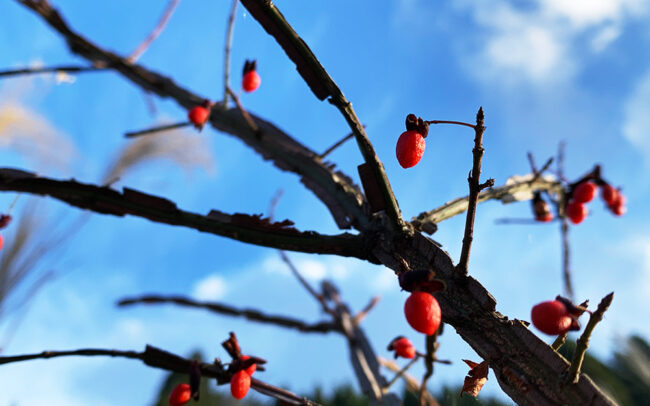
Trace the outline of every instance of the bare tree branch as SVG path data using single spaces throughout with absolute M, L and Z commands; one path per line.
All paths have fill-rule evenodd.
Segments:
M 131 62 L 131 63 L 135 63 L 139 58 L 148 48 L 162 32 L 172 15 L 180 0 L 170 0 L 161 17 L 157 25 L 152 31 L 138 47 L 128 56 L 127 60 Z
M 112 350 L 104 349 L 82 349 L 67 351 L 44 351 L 40 353 L 14 356 L 6 356 L 0 357 L 0 365 L 31 360 L 70 356 L 106 356 L 133 359 L 138 359 L 148 366 L 178 373 L 188 373 L 193 361 L 154 347 L 147 345 L 144 352 Z M 292 404 L 314 406 L 318 404 L 278 387 L 266 383 L 251 377 L 251 387 L 260 393 L 290 402 Z M 212 364 L 199 363 L 199 369 L 203 377 L 216 378 L 218 384 L 225 384 L 230 381 L 231 375 L 220 363 L 216 362 Z
M 128 306 L 136 304 L 174 304 L 187 307 L 200 308 L 208 310 L 215 313 L 245 318 L 249 320 L 265 324 L 271 324 L 292 329 L 298 330 L 302 332 L 325 333 L 333 331 L 340 331 L 340 329 L 336 324 L 329 322 L 322 322 L 311 324 L 302 321 L 288 316 L 270 315 L 254 309 L 238 309 L 223 303 L 197 301 L 181 296 L 171 296 L 145 295 L 138 297 L 121 299 L 118 303 L 118 306 Z
M 242 3 L 269 34 L 273 36 L 289 57 L 296 65 L 298 71 L 314 93 L 321 101 L 329 97 L 329 102 L 337 107 L 346 120 L 355 135 L 360 150 L 366 163 L 370 166 L 383 197 L 387 214 L 393 225 L 398 230 L 402 228 L 403 223 L 398 205 L 385 172 L 384 168 L 366 134 L 363 126 L 356 115 L 351 103 L 349 102 L 307 45 L 293 29 L 272 2 L 263 0 L 242 0 Z
M 526 192 L 532 192 L 540 190 L 554 191 L 561 187 L 560 183 L 556 181 L 551 181 L 542 178 L 531 181 L 523 181 L 481 191 L 478 196 L 478 204 L 490 200 L 502 200 L 504 203 L 513 201 L 512 196 L 519 193 Z M 466 211 L 468 207 L 468 196 L 464 197 L 458 198 L 430 211 L 423 212 L 410 220 L 415 229 L 427 232 L 434 228 L 436 224 Z
M 56 73 L 60 72 L 69 73 L 74 73 L 95 72 L 104 70 L 107 68 L 92 66 L 81 66 L 61 65 L 63 66 L 42 67 L 28 68 L 24 68 L 0 71 L 0 77 L 6 77 L 23 75 L 27 75 L 49 73 Z
M 237 7 L 239 0 L 233 0 L 227 26 L 225 43 L 224 50 L 224 88 L 223 103 L 224 109 L 228 105 L 230 74 L 230 58 L 233 34 Z
M 266 159 L 270 159 L 279 169 L 300 175 L 302 183 L 315 194 L 328 208 L 340 228 L 348 228 L 352 226 L 363 229 L 369 222 L 365 200 L 358 187 L 344 174 L 323 163 L 317 158 L 318 154 L 298 142 L 271 123 L 251 114 L 260 129 L 258 133 L 251 131 L 246 121 L 237 109 L 225 109 L 215 105 L 212 109 L 210 119 L 211 125 L 216 129 L 238 137 Z M 179 105 L 188 110 L 204 102 L 205 98 L 195 94 L 179 86 L 169 78 L 156 73 L 100 48 L 72 30 L 57 11 L 47 1 L 17 0 L 40 15 L 49 25 L 65 38 L 71 51 L 93 63 L 108 67 L 118 72 L 143 90 L 156 94 L 161 97 L 169 97 L 175 100 Z
M 63 181 L 40 177 L 32 173 L 0 167 L 0 190 L 10 190 L 50 196 L 74 206 L 100 213 L 121 216 L 128 214 L 148 219 L 152 221 L 191 228 L 201 231 L 223 236 L 240 241 L 274 248 L 316 253 L 324 253 L 365 258 L 362 237 L 345 233 L 337 236 L 326 236 L 311 231 L 301 232 L 291 227 L 292 223 L 286 220 L 280 223 L 272 223 L 258 216 L 239 214 L 231 215 L 214 210 L 205 216 L 181 210 L 171 201 L 130 189 L 124 188 L 122 193 L 110 188 L 80 183 L 73 180 Z

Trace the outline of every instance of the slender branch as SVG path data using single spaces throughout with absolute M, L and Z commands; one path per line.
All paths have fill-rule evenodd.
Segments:
M 49 73 L 56 73 L 60 72 L 71 73 L 80 73 L 101 71 L 106 69 L 105 67 L 89 66 L 73 66 L 65 65 L 63 66 L 44 67 L 36 68 L 24 68 L 0 71 L 0 77 L 5 77 L 23 75 L 27 75 Z
M 409 374 L 404 372 L 401 375 L 406 384 L 407 390 L 415 394 L 419 393 L 420 387 L 420 382 L 416 378 Z M 377 357 L 380 364 L 391 371 L 398 373 L 401 369 L 399 365 L 397 365 L 394 361 L 381 357 Z M 439 406 L 439 404 L 431 394 L 428 390 L 425 393 L 425 397 L 429 406 Z
M 260 130 L 258 126 L 248 112 L 244 107 L 236 93 L 228 86 L 226 88 L 227 93 L 231 95 L 236 104 L 237 108 L 241 113 L 247 124 L 253 133 L 259 134 Z
M 320 153 L 319 157 L 321 160 L 323 159 L 337 148 L 343 144 L 347 141 L 355 136 L 353 132 L 350 133 L 338 141 L 326 150 L 321 154 Z M 365 124 L 364 127 L 365 129 Z
M 385 384 L 384 388 L 389 388 L 400 378 L 408 371 L 408 369 L 416 363 L 420 357 L 420 354 L 416 354 L 416 356 L 412 359 L 402 368 L 396 372 L 396 373 L 390 381 Z
M 562 270 L 564 290 L 564 295 L 572 301 L 574 300 L 574 292 L 572 280 L 570 261 L 569 225 L 564 208 L 566 207 L 566 197 L 563 189 L 557 204 L 559 216 L 561 221 L 560 229 L 562 249 Z M 558 148 L 557 165 L 558 177 L 561 179 L 564 175 L 564 164 L 566 143 L 561 142 Z
M 271 123 L 253 115 L 254 120 L 260 128 L 260 132 L 256 133 L 252 131 L 237 109 L 225 109 L 214 106 L 211 112 L 210 123 L 216 129 L 238 137 L 266 159 L 272 160 L 279 169 L 297 174 L 301 177 L 302 183 L 316 195 L 328 208 L 339 227 L 344 229 L 352 226 L 363 229 L 370 223 L 364 197 L 350 178 L 326 165 L 317 159 L 317 154 L 291 137 Z M 169 78 L 146 69 L 99 47 L 73 31 L 54 8 L 46 1 L 16 0 L 38 14 L 65 39 L 71 51 L 95 64 L 110 67 L 142 89 L 163 97 L 169 97 L 175 100 L 179 105 L 188 110 L 204 102 L 206 98 L 193 93 L 179 86 Z
M 470 191 L 468 199 L 468 204 L 466 221 L 465 226 L 465 231 L 463 239 L 461 255 L 457 268 L 462 275 L 467 275 L 468 271 L 468 265 L 471 246 L 473 239 L 473 233 L 475 214 L 481 187 L 479 182 L 481 170 L 481 162 L 484 151 L 482 144 L 483 134 L 485 130 L 484 123 L 484 115 L 482 106 L 477 113 L 475 131 L 475 136 L 473 152 L 473 167 L 468 178 L 469 187 Z
M 227 26 L 225 43 L 224 56 L 224 87 L 223 106 L 227 108 L 228 102 L 229 93 L 230 71 L 230 60 L 232 41 L 237 7 L 239 0 L 233 0 L 229 17 Z
M 337 107 L 346 120 L 355 135 L 357 143 L 366 163 L 370 166 L 378 184 L 385 203 L 386 212 L 394 228 L 400 230 L 403 225 L 400 211 L 386 175 L 384 168 L 367 136 L 363 127 L 350 103 L 304 41 L 299 36 L 272 2 L 264 0 L 242 0 L 242 3 L 269 34 L 274 37 L 290 58 L 296 65 L 298 71 L 314 93 L 321 101 L 329 97 L 329 102 Z
M 475 125 L 464 122 L 457 121 L 439 120 L 431 120 L 429 121 L 425 121 L 426 123 L 431 124 L 451 124 L 465 126 L 469 127 L 473 129 L 477 129 Z
M 562 187 L 558 181 L 546 180 L 542 178 L 530 181 L 535 175 L 527 175 L 522 177 L 522 181 L 515 183 L 481 191 L 478 197 L 478 204 L 490 200 L 500 200 L 504 203 L 508 203 L 514 201 L 513 195 L 530 192 L 532 198 L 532 192 L 541 190 L 554 191 Z M 435 224 L 467 211 L 469 203 L 469 196 L 455 199 L 433 210 L 424 212 L 412 218 L 411 222 L 415 229 L 427 232 L 436 227 Z
M 323 310 L 329 314 L 335 317 L 335 313 L 330 309 L 325 300 L 324 296 L 318 293 L 309 283 L 302 275 L 295 266 L 284 251 L 278 251 L 279 254 L 282 260 L 287 266 L 291 272 L 294 276 L 299 282 L 309 293 L 317 302 L 319 302 Z
M 555 351 L 559 350 L 566 341 L 567 339 L 568 333 L 562 333 L 564 334 L 560 334 L 552 344 L 551 346 Z
M 291 317 L 276 315 L 270 315 L 254 309 L 238 309 L 223 303 L 213 302 L 196 301 L 185 297 L 177 296 L 168 296 L 146 295 L 139 297 L 122 299 L 118 302 L 118 306 L 128 306 L 138 304 L 173 304 L 187 307 L 200 308 L 208 310 L 215 313 L 245 318 L 249 320 L 265 324 L 271 324 L 279 326 L 298 330 L 302 332 L 322 333 L 326 333 L 334 331 L 340 331 L 340 329 L 336 324 L 329 322 L 322 322 L 311 324 L 302 321 Z
M 162 132 L 175 129 L 187 127 L 193 124 L 189 122 L 182 122 L 165 125 L 153 127 L 147 129 L 130 132 L 125 133 L 124 137 L 130 138 L 156 133 Z
M 367 315 L 376 305 L 380 300 L 380 296 L 374 296 L 364 308 L 356 314 L 353 318 L 353 321 L 357 326 Z
M 214 210 L 205 216 L 181 210 L 171 201 L 126 188 L 121 193 L 111 188 L 79 183 L 74 180 L 64 181 L 41 177 L 31 173 L 14 169 L 0 168 L 0 190 L 17 191 L 49 196 L 74 206 L 104 214 L 123 216 L 127 214 L 148 219 L 155 222 L 187 227 L 248 243 L 275 248 L 316 253 L 325 253 L 366 258 L 362 237 L 345 233 L 337 236 L 322 235 L 311 231 L 301 232 L 291 227 L 292 223 L 287 220 L 280 223 L 272 223 L 260 216 L 251 216 L 243 214 L 231 215 Z
M 595 327 L 602 319 L 604 314 L 612 303 L 614 292 L 612 292 L 603 298 L 594 312 L 590 314 L 589 320 L 583 332 L 577 341 L 573 359 L 570 366 L 567 377 L 567 381 L 574 384 L 578 383 L 580 376 L 580 372 L 582 365 L 588 346 L 590 337 Z
M 419 392 L 420 398 L 420 406 L 425 406 L 427 399 L 425 395 L 427 391 L 427 383 L 433 374 L 434 368 L 435 354 L 440 344 L 437 342 L 437 338 L 441 331 L 439 328 L 435 333 L 431 335 L 427 335 L 425 339 L 425 344 L 426 352 L 424 356 L 424 362 L 426 371 L 424 375 L 421 383 Z
M 133 359 L 138 359 L 148 366 L 178 373 L 187 373 L 193 361 L 154 347 L 147 345 L 144 352 L 111 350 L 103 349 L 81 349 L 69 351 L 46 351 L 39 353 L 14 356 L 6 356 L 0 357 L 0 365 L 38 359 L 45 359 L 68 356 L 106 356 Z M 287 391 L 251 377 L 251 387 L 261 393 L 298 405 L 318 405 L 316 403 Z M 201 375 L 205 377 L 216 378 L 218 384 L 227 384 L 230 380 L 230 373 L 226 371 L 220 363 L 216 362 L 214 364 L 202 363 L 198 364 Z
M 135 63 L 140 57 L 163 31 L 165 27 L 172 15 L 180 0 L 170 0 L 159 21 L 155 28 L 152 31 L 138 47 L 126 59 L 132 63 Z

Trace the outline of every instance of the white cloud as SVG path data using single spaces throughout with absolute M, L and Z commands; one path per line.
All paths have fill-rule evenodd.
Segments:
M 624 137 L 641 152 L 643 153 L 646 164 L 650 164 L 650 138 L 648 130 L 650 127 L 650 116 L 648 113 L 650 110 L 650 71 L 648 71 L 641 79 L 635 88 L 625 104 L 624 111 L 624 122 L 622 130 Z
M 228 289 L 225 280 L 221 276 L 213 274 L 202 279 L 195 284 L 193 289 L 192 296 L 200 300 L 212 301 L 217 300 L 223 297 Z
M 468 12 L 482 33 L 472 33 L 472 45 L 463 50 L 463 57 L 466 68 L 479 79 L 502 82 L 525 81 L 534 84 L 543 84 L 562 81 L 571 77 L 580 67 L 580 53 L 588 46 L 592 52 L 600 52 L 607 48 L 622 32 L 627 19 L 642 17 L 647 11 L 648 0 L 539 0 L 522 8 L 508 1 L 492 2 L 465 0 L 457 3 L 461 11 Z

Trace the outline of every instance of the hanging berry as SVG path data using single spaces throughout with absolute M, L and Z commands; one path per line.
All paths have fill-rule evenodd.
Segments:
M 250 388 L 251 382 L 251 378 L 249 374 L 244 370 L 240 370 L 233 375 L 231 379 L 231 395 L 237 399 L 241 399 L 245 397 L 247 393 Z
M 410 113 L 406 118 L 406 131 L 401 134 L 396 145 L 396 154 L 398 161 L 403 168 L 409 168 L 414 166 L 419 162 L 423 155 L 426 146 L 425 139 L 428 134 L 428 124 L 420 118 Z
M 572 223 L 577 225 L 583 221 L 586 217 L 588 213 L 588 210 L 585 205 L 579 202 L 571 200 L 566 207 L 566 214 L 569 219 Z
M 617 199 L 619 194 L 618 190 L 612 186 L 608 184 L 605 184 L 602 188 L 602 193 L 601 195 L 604 202 L 609 206 L 613 205 Z
M 406 301 L 404 308 L 405 316 L 410 326 L 419 332 L 429 335 L 433 335 L 441 323 L 441 311 L 438 303 L 434 296 L 427 292 L 415 291 L 409 297 Z
M 573 321 L 566 307 L 561 301 L 554 300 L 540 303 L 533 307 L 531 313 L 531 319 L 534 326 L 543 333 L 551 335 L 557 335 L 562 334 L 570 330 Z
M 252 92 L 258 89 L 261 83 L 261 78 L 257 72 L 256 67 L 256 60 L 246 60 L 244 66 L 243 70 L 242 85 L 243 90 L 247 92 Z
M 534 215 L 536 220 L 540 222 L 549 222 L 553 220 L 553 215 L 550 210 L 547 202 L 542 198 L 541 193 L 535 192 L 532 202 L 532 206 Z
M 395 351 L 394 357 L 396 358 L 399 356 L 404 358 L 411 359 L 415 357 L 416 351 L 411 342 L 408 338 L 401 336 L 397 337 L 389 344 L 388 349 L 390 351 Z
M 183 383 L 175 386 L 170 394 L 169 399 L 169 406 L 181 406 L 188 402 L 191 398 L 191 389 L 189 384 Z
M 188 119 L 197 129 L 201 130 L 209 118 L 212 104 L 210 101 L 206 100 L 203 104 L 193 107 L 188 113 Z
M 589 181 L 585 181 L 576 186 L 573 192 L 572 197 L 574 201 L 581 203 L 587 203 L 593 200 L 597 192 L 598 188 L 595 183 Z

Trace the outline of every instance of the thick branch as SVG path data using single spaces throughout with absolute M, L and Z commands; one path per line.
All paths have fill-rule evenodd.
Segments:
M 40 177 L 32 173 L 0 167 L 0 190 L 8 190 L 50 196 L 74 206 L 105 214 L 120 216 L 131 215 L 148 219 L 155 222 L 187 227 L 248 243 L 275 248 L 296 251 L 366 258 L 361 237 L 345 233 L 334 236 L 321 235 L 312 231 L 302 232 L 290 226 L 292 222 L 273 223 L 259 217 L 242 214 L 231 215 L 213 210 L 207 216 L 181 210 L 171 201 L 130 189 L 124 188 L 122 193 L 111 188 L 79 183 L 74 180 L 64 181 Z
M 238 109 L 226 109 L 216 104 L 211 111 L 210 120 L 212 126 L 216 129 L 238 137 L 265 158 L 271 160 L 279 169 L 300 175 L 302 183 L 315 194 L 328 208 L 340 228 L 348 228 L 352 226 L 362 228 L 369 223 L 364 198 L 359 189 L 347 176 L 319 160 L 318 154 L 298 142 L 271 123 L 251 114 L 259 128 L 259 132 L 252 131 Z M 161 97 L 169 97 L 175 100 L 179 105 L 188 110 L 204 102 L 205 97 L 201 97 L 178 85 L 169 78 L 132 63 L 126 59 L 100 48 L 83 37 L 72 31 L 57 11 L 45 1 L 17 0 L 36 12 L 54 29 L 65 38 L 71 51 L 90 61 L 112 69 L 118 72 L 143 90 L 154 93 Z
M 179 373 L 188 373 L 193 361 L 154 347 L 147 345 L 144 352 L 110 350 L 102 349 L 83 349 L 68 351 L 45 351 L 40 353 L 14 356 L 8 356 L 0 357 L 0 365 L 38 359 L 46 359 L 65 356 L 108 356 L 142 360 L 144 364 L 151 367 Z M 298 405 L 316 405 L 318 404 L 283 389 L 252 378 L 251 387 L 261 393 Z M 230 373 L 226 371 L 220 363 L 209 364 L 205 363 L 199 363 L 199 369 L 203 377 L 216 378 L 218 384 L 227 384 L 230 379 Z
M 500 200 L 505 203 L 513 202 L 513 195 L 521 193 L 530 192 L 532 198 L 532 192 L 545 190 L 548 191 L 554 191 L 561 187 L 560 182 L 538 178 L 532 182 L 526 181 L 528 180 L 481 191 L 478 196 L 478 203 L 490 200 Z M 411 221 L 416 230 L 427 231 L 435 228 L 435 224 L 462 213 L 467 210 L 468 204 L 468 196 L 464 197 L 458 198 L 430 211 L 424 212 L 413 218 Z M 535 175 L 530 175 L 531 178 Z
M 197 301 L 187 298 L 179 296 L 168 296 L 147 295 L 139 297 L 122 299 L 118 302 L 118 306 L 127 306 L 137 304 L 160 304 L 169 303 L 187 307 L 202 308 L 220 314 L 241 317 L 264 324 L 271 324 L 292 329 L 298 330 L 302 332 L 325 333 L 333 331 L 340 331 L 340 328 L 332 322 L 321 322 L 313 324 L 306 323 L 300 320 L 291 317 L 266 314 L 260 311 L 252 309 L 238 309 L 222 303 Z
M 296 65 L 298 71 L 314 93 L 321 101 L 329 97 L 329 101 L 339 109 L 355 135 L 360 150 L 366 163 L 371 167 L 384 199 L 386 211 L 396 229 L 400 229 L 402 225 L 401 215 L 394 195 L 382 164 L 367 136 L 363 127 L 350 103 L 304 41 L 299 36 L 272 2 L 267 0 L 242 0 L 242 3 L 270 35 L 274 37 L 289 57 Z

